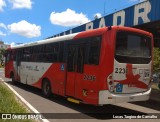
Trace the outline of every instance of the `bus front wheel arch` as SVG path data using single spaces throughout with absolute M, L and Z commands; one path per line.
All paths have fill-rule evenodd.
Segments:
M 46 78 L 42 80 L 42 92 L 45 97 L 50 97 L 51 95 L 51 86 L 50 81 Z

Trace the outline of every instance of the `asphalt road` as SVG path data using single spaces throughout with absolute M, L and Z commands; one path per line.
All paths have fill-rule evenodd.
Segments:
M 52 97 L 48 99 L 43 97 L 40 90 L 36 88 L 22 84 L 18 84 L 14 85 L 11 84 L 10 79 L 5 79 L 3 69 L 0 69 L 0 78 L 1 78 L 6 82 L 16 91 L 27 101 L 47 119 L 52 122 L 62 121 L 63 122 L 74 122 L 85 121 L 90 122 L 105 121 L 109 121 L 113 122 L 116 121 L 123 122 L 128 121 L 128 119 L 112 119 L 108 118 L 108 116 L 119 115 L 146 115 L 144 116 L 151 115 L 156 115 L 160 116 L 160 102 L 151 100 L 143 102 L 126 103 L 122 103 L 115 105 L 96 106 L 81 104 L 77 104 L 69 102 L 64 98 L 59 96 L 52 96 Z M 157 119 L 136 119 L 136 121 L 144 122 L 149 121 L 149 122 L 156 121 L 160 121 Z M 129 121 L 135 121 L 134 119 Z

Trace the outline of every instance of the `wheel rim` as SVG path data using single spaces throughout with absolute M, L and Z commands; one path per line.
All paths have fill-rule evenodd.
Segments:
M 47 95 L 48 94 L 50 90 L 50 86 L 48 82 L 45 82 L 44 85 L 44 93 Z

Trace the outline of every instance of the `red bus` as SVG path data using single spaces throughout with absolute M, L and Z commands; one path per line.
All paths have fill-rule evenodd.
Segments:
M 43 94 L 48 97 L 51 93 L 62 96 L 66 97 L 69 101 L 77 103 L 83 103 L 97 105 L 111 104 L 113 103 L 137 101 L 143 101 L 148 100 L 151 90 L 151 80 L 153 57 L 153 38 L 151 33 L 147 32 L 137 29 L 125 27 L 113 26 L 112 27 L 108 27 L 91 30 L 49 39 L 38 41 L 36 42 L 18 45 L 7 49 L 5 56 L 5 77 L 12 78 L 12 83 L 18 82 L 36 87 L 42 89 Z

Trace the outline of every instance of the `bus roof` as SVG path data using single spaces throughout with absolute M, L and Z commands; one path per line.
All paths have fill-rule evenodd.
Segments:
M 58 37 L 55 37 L 51 38 L 38 41 L 34 42 L 27 43 L 14 46 L 9 48 L 10 49 L 15 49 L 20 48 L 33 46 L 38 45 L 46 44 L 54 42 L 66 41 L 68 40 L 77 39 L 83 37 L 83 38 L 91 36 L 101 35 L 102 34 L 106 31 L 110 29 L 116 29 L 129 30 L 141 32 L 148 35 L 152 35 L 150 33 L 145 31 L 133 28 L 126 27 L 120 26 L 113 26 L 109 27 L 106 27 L 95 29 L 85 31 L 71 34 Z
M 58 37 L 51 38 L 38 41 L 34 42 L 27 43 L 18 45 L 11 47 L 9 48 L 14 49 L 20 48 L 33 46 L 38 45 L 50 43 L 54 42 L 58 42 L 68 40 L 74 39 L 72 38 L 74 37 L 79 33 L 73 33 L 75 34 L 71 34 Z

